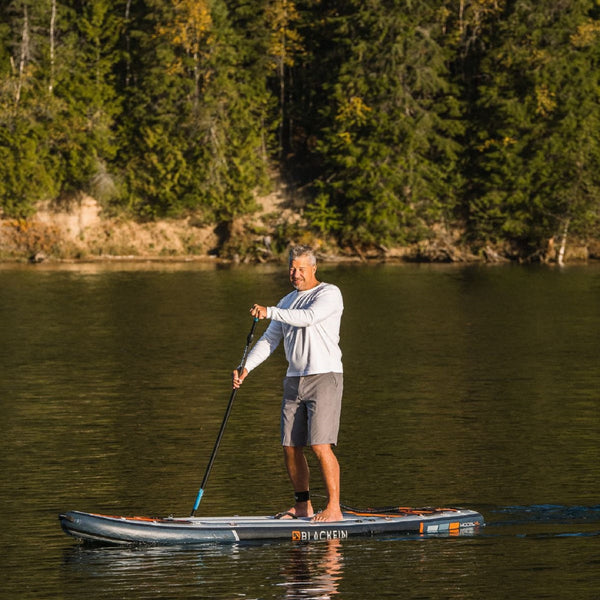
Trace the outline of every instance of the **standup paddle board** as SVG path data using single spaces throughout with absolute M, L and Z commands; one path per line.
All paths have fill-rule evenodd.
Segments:
M 372 508 L 363 513 L 358 510 L 344 510 L 343 520 L 325 523 L 312 521 L 308 518 L 287 519 L 270 516 L 252 516 L 164 518 L 113 516 L 72 511 L 59 515 L 61 526 L 67 534 L 88 541 L 116 544 L 182 545 L 212 543 L 234 543 L 238 542 L 282 539 L 297 542 L 307 542 L 336 539 L 345 539 L 352 536 L 371 536 L 391 534 L 412 534 L 429 535 L 434 534 L 457 535 L 471 534 L 485 523 L 482 515 L 472 510 L 456 508 L 393 508 L 380 512 Z

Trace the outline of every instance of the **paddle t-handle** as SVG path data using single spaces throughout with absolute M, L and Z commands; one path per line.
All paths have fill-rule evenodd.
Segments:
M 231 393 L 230 397 L 224 417 L 209 461 L 199 490 L 190 516 L 194 516 L 202 499 L 208 478 L 218 451 L 223 434 L 232 409 L 233 404 L 238 388 L 234 388 Z M 254 332 L 258 321 L 258 317 L 254 317 L 251 329 L 247 337 L 246 345 L 244 349 L 243 356 L 238 369 L 240 376 L 244 370 L 251 343 L 254 336 Z

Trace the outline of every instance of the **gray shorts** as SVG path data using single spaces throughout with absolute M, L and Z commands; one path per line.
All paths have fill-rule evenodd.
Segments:
M 336 444 L 338 436 L 343 388 L 343 373 L 325 373 L 298 377 L 285 377 L 284 382 L 284 390 L 281 415 L 281 440 L 283 446 L 309 446 L 321 444 Z

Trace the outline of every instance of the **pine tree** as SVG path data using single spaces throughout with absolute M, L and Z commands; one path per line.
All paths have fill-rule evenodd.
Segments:
M 494 45 L 483 62 L 485 82 L 480 88 L 477 152 L 479 169 L 477 193 L 468 206 L 472 230 L 481 241 L 509 239 L 514 245 L 516 254 L 524 258 L 535 258 L 543 254 L 550 240 L 561 238 L 568 229 L 581 232 L 598 222 L 600 181 L 600 141 L 596 133 L 600 124 L 599 90 L 600 24 L 597 3 L 583 0 L 565 4 L 546 1 L 533 6 L 528 3 L 517 1 L 499 25 Z
M 120 22 L 112 17 L 109 0 L 94 0 L 86 3 L 49 1 L 43 2 L 17 0 L 10 3 L 6 11 L 8 26 L 5 30 L 5 51 L 8 55 L 10 69 L 4 70 L 0 98 L 4 128 L 0 151 L 3 155 L 0 197 L 6 213 L 24 215 L 32 213 L 36 201 L 43 199 L 69 198 L 83 191 L 97 193 L 111 187 L 109 165 L 117 150 L 113 129 L 119 106 L 112 80 L 116 59 L 115 46 Z
M 47 133 L 47 127 L 51 119 L 50 100 L 48 96 L 47 59 L 48 40 L 46 34 L 50 21 L 48 5 L 22 0 L 13 0 L 2 8 L 2 25 L 0 29 L 0 206 L 7 216 L 27 216 L 33 212 L 36 201 L 53 196 L 59 189 L 56 180 L 59 165 Z
M 130 191 L 131 206 L 137 211 L 148 216 L 176 214 L 192 209 L 204 213 L 206 219 L 229 219 L 254 208 L 253 191 L 265 181 L 266 163 L 263 148 L 265 96 L 258 93 L 250 72 L 240 67 L 239 37 L 231 27 L 229 13 L 221 1 L 154 0 L 151 14 L 138 14 L 139 22 L 131 26 L 145 32 L 138 36 L 138 46 L 132 51 L 138 85 L 127 92 L 128 117 L 127 126 L 134 144 L 123 151 Z
M 344 18 L 337 18 L 337 35 L 346 46 L 346 54 L 331 94 L 331 106 L 325 108 L 330 124 L 318 144 L 327 167 L 320 186 L 330 201 L 344 216 L 343 237 L 355 243 L 375 244 L 406 241 L 425 234 L 429 226 L 437 221 L 451 218 L 460 184 L 456 174 L 460 148 L 456 140 L 463 128 L 459 103 L 448 72 L 449 57 L 444 48 L 446 16 L 435 2 L 415 3 L 372 1 L 368 3 L 349 3 Z
M 114 131 L 121 109 L 115 86 L 115 69 L 119 60 L 118 45 L 123 19 L 114 9 L 114 3 L 110 0 L 91 0 L 83 3 L 75 2 L 69 7 L 58 5 L 57 27 L 60 43 L 55 52 L 52 92 L 55 103 L 55 114 L 49 134 L 61 159 L 61 194 L 68 196 L 84 191 L 98 196 L 105 192 L 109 197 L 115 194 L 115 172 L 112 165 L 118 150 L 118 141 Z

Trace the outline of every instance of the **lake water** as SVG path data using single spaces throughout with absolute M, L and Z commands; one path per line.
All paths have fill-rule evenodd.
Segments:
M 339 285 L 346 301 L 341 333 L 345 368 L 345 395 L 338 455 L 342 468 L 342 501 L 349 505 L 455 505 L 480 510 L 489 524 L 477 534 L 467 537 L 356 539 L 308 544 L 275 543 L 187 548 L 117 548 L 86 546 L 62 533 L 56 515 L 70 509 L 117 514 L 189 515 L 230 395 L 230 371 L 239 362 L 251 323 L 248 312 L 252 303 L 274 304 L 289 288 L 285 267 L 143 264 L 0 266 L 0 408 L 4 430 L 0 443 L 0 499 L 3 517 L 0 598 L 14 599 L 147 598 L 266 599 L 367 598 L 462 599 L 599 598 L 600 580 L 600 265 L 571 266 L 561 269 L 534 266 L 322 265 L 321 278 Z M 269 514 L 291 507 L 292 497 L 282 464 L 278 433 L 279 396 L 285 361 L 280 351 L 253 373 L 239 392 L 198 515 Z M 324 489 L 312 460 L 317 508 Z

